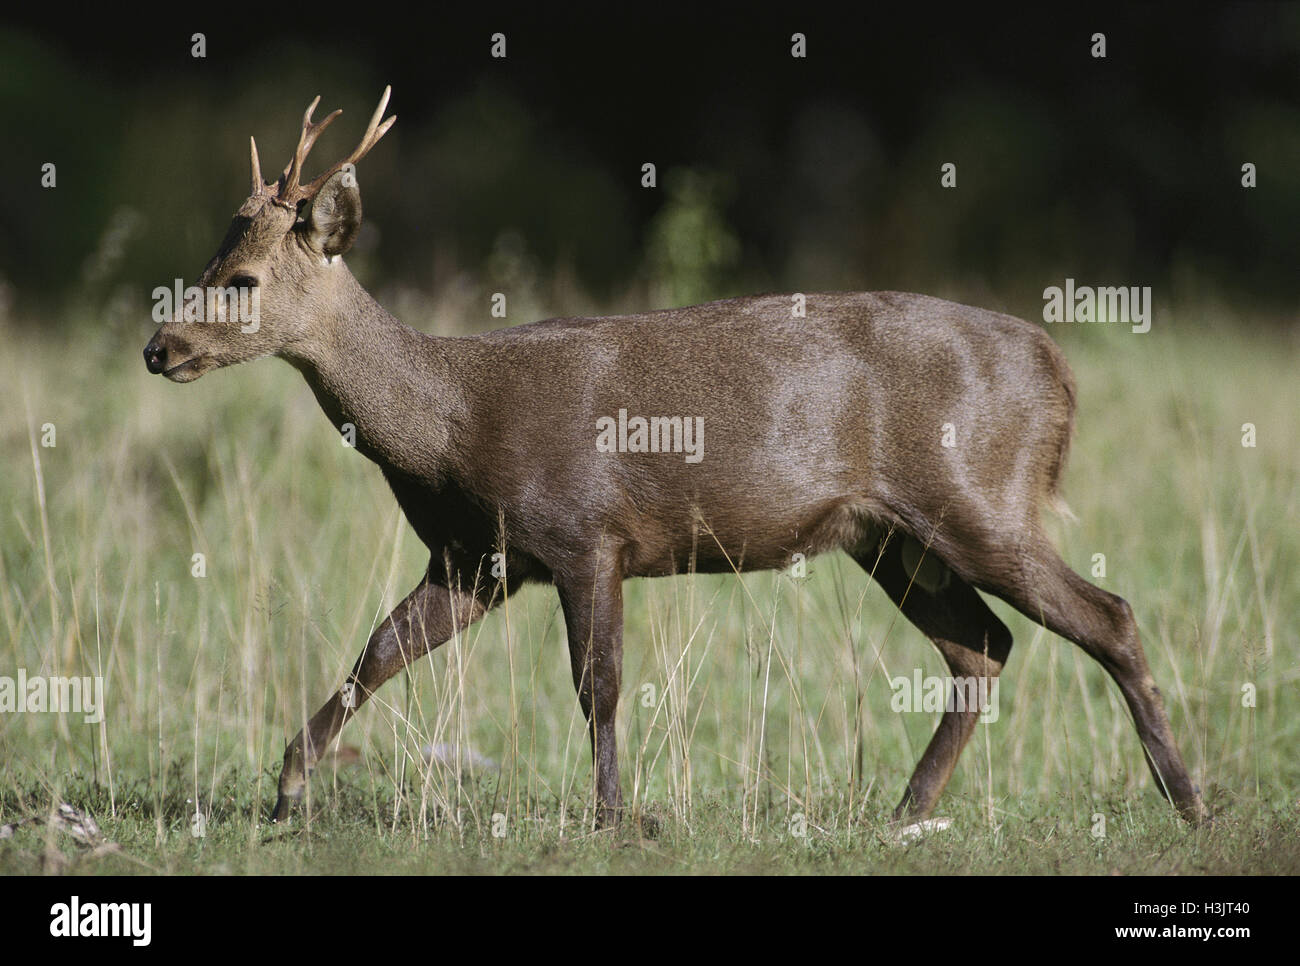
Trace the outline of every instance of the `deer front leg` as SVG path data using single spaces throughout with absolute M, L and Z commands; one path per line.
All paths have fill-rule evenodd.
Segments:
M 621 683 L 622 641 L 622 573 L 617 561 L 603 557 L 581 576 L 556 577 L 565 620 L 573 679 L 581 707 L 589 723 L 595 775 L 596 805 L 596 827 L 607 828 L 617 825 L 621 812 L 621 796 L 615 727 L 616 713 Z
M 312 717 L 306 727 L 287 745 L 272 821 L 278 822 L 287 819 L 294 803 L 301 799 L 309 777 L 320 756 L 359 707 L 386 681 L 409 664 L 440 645 L 485 613 L 489 605 L 468 593 L 454 589 L 426 574 L 425 578 L 394 610 L 372 634 L 344 684 Z

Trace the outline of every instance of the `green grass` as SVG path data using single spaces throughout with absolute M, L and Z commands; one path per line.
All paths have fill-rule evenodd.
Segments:
M 804 581 L 772 573 L 630 582 L 626 589 L 625 669 L 619 729 L 624 795 L 663 823 L 658 838 L 590 833 L 591 764 L 553 589 L 533 586 L 385 687 L 343 733 L 344 752 L 323 763 L 311 786 L 310 816 L 285 829 L 266 825 L 284 742 L 341 681 L 376 622 L 415 584 L 427 558 L 374 467 L 340 443 L 296 372 L 272 360 L 213 374 L 185 388 L 146 375 L 138 354 L 149 332 L 88 331 L 71 344 L 17 329 L 3 333 L 0 488 L 10 497 L 0 523 L 0 675 L 104 675 L 108 713 L 98 726 L 68 714 L 0 714 L 0 825 L 47 813 L 61 801 L 91 811 L 117 849 L 93 854 L 47 824 L 25 823 L 0 844 L 0 872 L 723 872 L 1092 873 L 1300 872 L 1300 727 L 1294 715 L 1300 671 L 1300 476 L 1297 472 L 1299 346 L 1292 335 L 1251 336 L 1178 312 L 1138 337 L 1117 326 L 1054 328 L 1080 383 L 1080 412 L 1065 490 L 1079 523 L 1050 522 L 1063 556 L 1085 576 L 1105 553 L 1105 587 L 1131 600 L 1184 756 L 1219 818 L 1210 831 L 1188 830 L 1155 792 L 1125 707 L 1110 679 L 1082 653 L 993 600 L 1017 640 L 1001 684 L 999 721 L 979 728 L 936 812 L 955 824 L 906 847 L 891 843 L 885 823 L 936 722 L 935 714 L 891 712 L 890 676 L 944 673 L 938 654 L 846 556 L 815 558 Z M 431 743 L 474 751 L 500 767 L 426 763 L 420 750 Z M 1245 422 L 1256 426 L 1257 447 L 1240 445 Z M 193 553 L 205 554 L 206 576 L 191 576 Z M 45 423 L 55 425 L 56 446 L 40 445 Z M 195 810 L 203 814 L 204 836 L 191 834 Z

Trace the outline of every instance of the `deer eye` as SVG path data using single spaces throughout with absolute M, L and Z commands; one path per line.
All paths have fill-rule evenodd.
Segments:
M 258 286 L 258 281 L 255 277 L 245 274 L 241 274 L 235 276 L 230 279 L 228 287 L 245 288 L 253 288 Z

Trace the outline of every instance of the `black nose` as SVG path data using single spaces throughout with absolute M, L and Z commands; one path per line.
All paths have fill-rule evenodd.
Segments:
M 148 371 L 154 374 L 162 373 L 166 367 L 166 348 L 159 343 L 152 341 L 144 348 L 144 357 Z

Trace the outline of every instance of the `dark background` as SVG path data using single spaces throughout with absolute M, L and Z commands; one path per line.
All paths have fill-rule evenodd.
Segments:
M 349 262 L 373 292 L 399 286 L 430 293 L 469 277 L 487 286 L 523 265 L 540 278 L 562 275 L 594 300 L 619 302 L 642 285 L 669 279 L 659 298 L 681 302 L 762 290 L 907 289 L 954 295 L 1026 314 L 1041 311 L 1043 287 L 1073 276 L 1083 284 L 1149 285 L 1179 301 L 1212 297 L 1267 325 L 1295 319 L 1300 191 L 1300 6 L 1293 4 L 1076 6 L 960 10 L 922 5 L 701 9 L 654 7 L 618 16 L 600 8 L 392 7 L 365 4 L 342 8 L 213 7 L 142 20 L 123 14 L 99 23 L 53 11 L 0 26 L 0 115 L 7 144 L 0 162 L 0 306 L 15 325 L 73 325 L 112 321 L 144 331 L 152 287 L 197 276 L 248 191 L 248 135 L 257 135 L 264 173 L 271 181 L 291 154 L 305 104 L 321 93 L 318 115 L 344 109 L 307 164 L 311 175 L 352 147 L 387 82 L 399 123 L 359 167 L 368 228 Z M 40 188 L 41 164 L 57 163 L 57 189 Z M 507 34 L 508 58 L 490 58 L 490 35 Z M 957 164 L 958 188 L 939 187 L 942 163 Z M 790 57 L 792 32 L 807 34 L 808 58 Z M 659 188 L 640 187 L 643 162 L 657 164 Z M 1258 188 L 1242 189 L 1242 163 L 1258 165 Z M 1091 34 L 1106 33 L 1107 58 L 1090 57 Z M 194 31 L 206 33 L 206 59 L 189 55 Z

